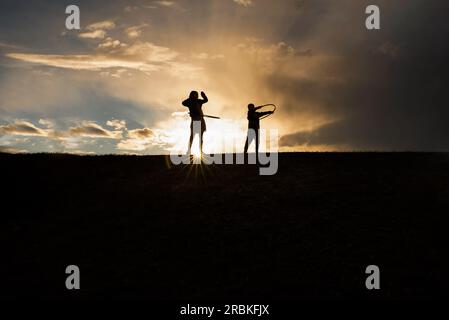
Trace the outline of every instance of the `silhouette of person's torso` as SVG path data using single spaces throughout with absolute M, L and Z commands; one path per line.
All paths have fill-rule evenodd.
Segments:
M 192 120 L 201 120 L 203 119 L 203 115 L 202 106 L 204 102 L 203 100 L 195 99 L 189 99 L 185 101 L 185 105 L 189 108 L 190 118 L 191 116 Z
M 249 112 L 248 110 L 247 118 L 249 122 L 248 125 L 249 128 L 255 129 L 259 129 L 260 127 L 259 113 L 254 110 L 250 110 Z

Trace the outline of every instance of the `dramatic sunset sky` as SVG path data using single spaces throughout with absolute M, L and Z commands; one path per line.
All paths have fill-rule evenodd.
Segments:
M 205 91 L 211 101 L 203 107 L 206 114 L 220 116 L 222 120 L 207 120 L 208 130 L 205 137 L 205 152 L 221 151 L 220 139 L 224 136 L 239 141 L 239 149 L 243 146 L 246 127 L 246 105 L 251 102 L 256 104 L 275 103 L 279 107 L 275 115 L 263 121 L 263 128 L 279 130 L 281 151 L 306 150 L 380 150 L 449 151 L 449 70 L 447 60 L 449 56 L 449 2 L 441 0 L 279 0 L 178 0 L 168 1 L 134 0 L 57 1 L 45 0 L 1 0 L 0 5 L 0 152 L 44 152 L 161 154 L 187 145 L 189 120 L 181 103 L 192 90 Z M 374 3 L 381 8 L 381 31 L 368 31 L 365 27 L 365 7 Z M 66 5 L 77 4 L 81 11 L 81 30 L 65 30 Z

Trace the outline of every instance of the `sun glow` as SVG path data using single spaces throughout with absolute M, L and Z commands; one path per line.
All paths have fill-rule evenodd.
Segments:
M 199 147 L 195 148 L 192 148 L 192 152 L 191 152 L 194 158 L 194 159 L 199 160 L 202 158 L 202 155 L 200 151 Z
M 245 121 L 238 121 L 227 119 L 206 119 L 207 129 L 203 137 L 203 152 L 207 154 L 222 153 L 227 153 L 242 152 L 245 141 L 246 133 Z M 166 150 L 175 153 L 186 153 L 190 134 L 190 120 L 184 117 L 182 118 L 176 118 L 160 124 L 164 128 L 172 128 L 170 129 L 165 129 L 165 142 L 167 146 Z M 195 135 L 191 152 L 194 157 L 201 157 L 199 145 L 199 137 Z

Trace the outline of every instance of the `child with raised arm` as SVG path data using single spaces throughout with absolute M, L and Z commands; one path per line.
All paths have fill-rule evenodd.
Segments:
M 183 101 L 182 105 L 189 108 L 189 114 L 191 118 L 190 132 L 190 136 L 187 154 L 191 154 L 191 148 L 194 137 L 197 133 L 199 135 L 200 143 L 201 156 L 203 152 L 203 134 L 206 129 L 206 124 L 204 119 L 204 115 L 202 109 L 202 105 L 208 102 L 208 98 L 204 92 L 200 92 L 203 99 L 198 98 L 198 91 L 191 91 L 189 98 Z
M 259 140 L 260 118 L 266 115 L 273 114 L 274 111 L 260 112 L 256 111 L 264 106 L 255 107 L 252 103 L 248 105 L 248 111 L 247 115 L 248 123 L 248 132 L 246 141 L 244 149 L 244 153 L 247 154 L 249 145 L 255 140 L 256 157 L 257 157 L 259 148 Z

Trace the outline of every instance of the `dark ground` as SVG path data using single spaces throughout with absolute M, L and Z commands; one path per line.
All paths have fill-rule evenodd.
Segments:
M 273 176 L 259 176 L 257 167 L 237 165 L 200 167 L 194 166 L 168 168 L 163 156 L 142 157 L 120 156 L 83 157 L 64 155 L 0 155 L 2 169 L 1 257 L 1 297 L 6 298 L 28 297 L 39 298 L 140 298 L 156 300 L 211 300 L 236 301 L 243 299 L 266 301 L 289 299 L 341 298 L 440 298 L 448 286 L 449 154 L 377 153 L 280 154 L 279 173 Z M 65 267 L 72 263 L 81 268 L 81 291 L 65 290 Z M 381 272 L 381 291 L 365 290 L 365 267 L 371 264 L 379 265 Z

